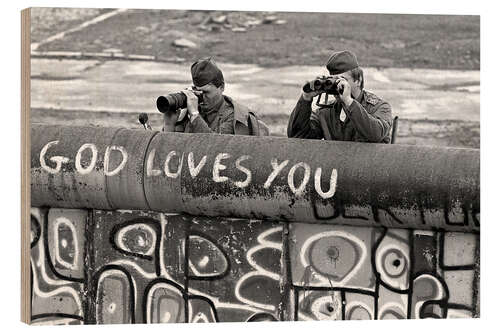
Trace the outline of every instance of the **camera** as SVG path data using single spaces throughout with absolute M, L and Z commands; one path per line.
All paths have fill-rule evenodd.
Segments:
M 333 95 L 339 95 L 343 94 L 343 87 L 338 86 L 337 78 L 330 76 L 322 76 L 324 77 L 319 77 L 312 81 L 308 82 L 303 86 L 302 90 L 307 93 L 309 93 L 313 91 L 317 91 Z
M 172 112 L 176 112 L 177 110 L 182 109 L 187 107 L 187 98 L 185 94 L 181 92 L 177 92 L 179 93 L 174 93 L 163 96 L 158 96 L 156 103 L 157 109 L 162 113 Z M 201 103 L 203 100 L 203 94 L 200 92 L 198 96 L 198 103 Z
M 174 93 L 164 96 L 158 96 L 156 103 L 157 109 L 162 113 L 175 112 L 179 109 L 187 107 L 187 97 L 182 93 Z

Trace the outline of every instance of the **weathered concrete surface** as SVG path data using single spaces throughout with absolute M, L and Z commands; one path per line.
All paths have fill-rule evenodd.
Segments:
M 156 112 L 155 103 L 157 96 L 177 91 L 191 85 L 189 66 L 168 63 L 129 61 L 32 59 L 31 108 L 49 108 L 69 110 L 107 111 L 136 113 L 145 112 Z M 406 119 L 455 120 L 479 121 L 479 71 L 473 71 L 387 68 L 389 69 L 365 68 L 366 87 L 391 103 L 394 114 Z M 225 77 L 227 94 L 242 102 L 261 114 L 289 114 L 293 108 L 300 93 L 300 87 L 307 80 L 319 74 L 326 74 L 325 69 L 320 66 L 294 66 L 275 68 L 263 68 L 256 65 L 240 65 L 219 63 Z
M 479 230 L 480 194 L 479 150 L 414 146 L 334 142 L 266 137 L 254 137 L 199 134 L 164 133 L 140 130 L 124 130 L 108 128 L 33 125 L 31 157 L 32 205 L 73 208 L 140 209 L 167 212 L 183 212 L 197 215 L 242 217 L 300 222 L 363 225 L 377 223 L 392 227 L 417 228 L 445 228 L 449 230 Z

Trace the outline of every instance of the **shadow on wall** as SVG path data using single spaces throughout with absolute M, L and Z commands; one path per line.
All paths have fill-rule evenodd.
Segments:
M 364 319 L 437 318 L 479 317 L 479 233 L 428 231 L 379 227 L 363 227 L 276 222 L 242 219 L 200 217 L 144 211 L 119 211 L 31 208 L 32 324 L 84 324 L 244 321 Z

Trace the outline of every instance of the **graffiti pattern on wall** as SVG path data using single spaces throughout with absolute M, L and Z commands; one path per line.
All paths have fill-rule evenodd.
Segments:
M 276 222 L 242 219 L 212 218 L 138 211 L 116 211 L 32 208 L 31 221 L 32 317 L 33 324 L 84 324 L 245 321 L 361 319 L 446 318 L 479 316 L 479 234 L 438 231 L 424 231 L 378 227 L 357 227 Z
M 290 244 L 291 268 L 291 276 L 295 301 L 295 318 L 302 320 L 347 319 L 387 319 L 473 317 L 478 316 L 478 264 L 475 260 L 479 257 L 478 236 L 474 234 L 423 231 L 402 229 L 360 228 L 356 227 L 292 224 L 290 228 L 291 240 Z

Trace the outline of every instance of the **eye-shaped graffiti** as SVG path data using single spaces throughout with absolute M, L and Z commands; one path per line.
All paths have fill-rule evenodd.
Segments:
M 74 270 L 78 267 L 78 262 L 79 257 L 78 252 L 78 240 L 76 237 L 76 232 L 71 223 L 65 219 L 61 218 L 56 221 L 54 229 L 54 243 L 57 243 L 58 245 L 54 253 L 56 261 L 56 266 L 60 266 L 67 269 Z
M 121 228 L 115 235 L 115 237 L 113 241 L 117 247 L 123 251 L 133 255 L 141 256 L 145 258 L 152 258 L 156 243 L 156 233 L 153 228 L 144 223 L 135 223 Z
M 101 324 L 135 323 L 133 312 L 134 302 L 134 288 L 129 274 L 118 267 L 108 267 L 97 274 L 96 295 L 96 323 Z
M 351 302 L 353 303 L 348 306 L 350 307 L 346 307 L 346 319 L 351 320 L 366 320 L 373 319 L 373 314 L 371 310 L 371 306 L 365 304 L 361 302 Z
M 83 251 L 76 251 L 74 247 L 72 251 L 65 252 L 63 237 L 58 238 L 53 235 L 58 235 L 61 230 L 63 235 L 67 236 L 65 228 L 59 228 L 61 219 L 73 226 L 77 232 L 69 234 L 83 242 L 85 222 L 87 211 L 54 209 L 50 210 L 34 208 L 31 212 L 31 300 L 32 308 L 31 313 L 32 323 L 37 324 L 49 323 L 54 324 L 80 324 L 84 322 L 85 305 L 83 280 L 81 275 L 86 269 L 83 257 Z M 57 255 L 63 263 L 68 263 L 69 267 L 58 264 Z M 63 261 L 65 258 L 69 262 Z
M 372 249 L 369 245 L 373 236 L 371 228 L 342 227 L 336 226 L 327 227 L 319 225 L 291 224 L 290 229 L 294 238 L 290 245 L 291 251 L 293 278 L 294 284 L 298 286 L 331 288 L 342 287 L 362 287 L 370 290 L 373 286 L 373 275 L 370 258 Z
M 300 320 L 338 320 L 342 319 L 342 300 L 338 291 L 331 291 L 327 292 L 321 291 L 311 291 L 309 292 L 304 292 L 299 298 L 299 306 L 298 315 Z
M 330 225 L 321 225 L 224 218 L 213 218 L 140 211 L 116 211 L 33 208 L 31 216 L 31 304 L 33 324 L 138 323 L 303 320 L 351 320 L 429 318 L 463 318 L 479 316 L 479 234 L 470 233 Z
M 386 233 L 382 240 L 378 243 L 377 250 L 375 254 L 375 260 L 376 272 L 380 274 L 380 281 L 383 286 L 390 290 L 401 291 L 407 290 L 409 287 L 409 272 L 410 274 L 409 257 L 408 230 L 396 229 Z
M 146 323 L 166 323 L 185 322 L 185 310 L 184 312 L 185 303 L 184 294 L 181 288 L 167 280 L 160 280 L 152 283 L 147 290 L 146 295 L 146 299 L 147 299 L 145 308 L 146 314 Z
M 229 268 L 228 260 L 223 251 L 212 242 L 205 238 L 199 235 L 190 235 L 188 240 L 189 244 L 189 257 L 188 261 L 189 265 L 189 273 L 190 277 L 195 279 L 200 278 L 213 278 L 220 277 L 226 274 Z
M 300 255 L 301 257 L 301 262 L 311 268 L 308 272 L 318 272 L 314 275 L 320 281 L 324 283 L 337 284 L 341 284 L 345 281 L 348 281 L 360 268 L 362 262 L 366 260 L 367 254 L 367 250 L 365 244 L 358 238 L 351 234 L 340 231 L 331 231 L 317 234 L 307 240 L 302 247 Z M 304 279 L 310 280 L 305 275 Z

